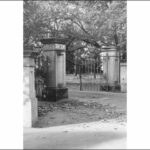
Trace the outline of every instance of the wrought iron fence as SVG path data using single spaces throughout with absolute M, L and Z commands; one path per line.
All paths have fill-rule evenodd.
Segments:
M 114 56 L 110 56 L 106 55 L 105 56 L 101 56 L 97 58 L 91 58 L 76 60 L 73 62 L 68 61 L 68 63 L 70 63 L 74 64 L 74 73 L 72 74 L 67 74 L 67 85 L 70 89 L 74 89 L 84 91 L 120 91 L 120 85 L 119 78 L 120 80 L 119 74 L 120 60 L 118 55 Z

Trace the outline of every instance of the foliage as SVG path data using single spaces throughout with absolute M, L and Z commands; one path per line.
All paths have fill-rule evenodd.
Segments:
M 127 1 L 100 1 L 92 0 L 94 1 L 87 0 L 89 1 L 24 1 L 24 45 L 35 45 L 38 43 L 39 39 L 46 35 L 50 37 L 61 37 L 67 39 L 67 57 L 73 64 L 76 56 L 81 59 L 91 56 L 95 57 L 99 55 L 103 46 L 109 46 L 114 45 L 118 50 L 122 49 L 126 47 L 126 5 Z M 69 69 L 69 64 L 67 64 L 67 65 Z
M 102 46 L 98 42 L 105 44 L 106 38 L 107 41 L 112 40 L 114 32 L 117 32 L 118 36 L 119 36 L 123 39 L 125 35 L 126 27 L 126 1 L 114 1 L 110 3 L 109 1 L 24 1 L 24 25 L 25 41 L 28 39 L 34 39 L 35 41 L 44 33 L 49 31 L 51 36 L 64 36 L 71 40 L 76 39 L 87 42 L 99 48 Z

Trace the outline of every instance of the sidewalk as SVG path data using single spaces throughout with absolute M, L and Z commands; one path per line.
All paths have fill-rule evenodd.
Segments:
M 111 121 L 109 122 L 99 121 L 97 122 L 75 124 L 59 126 L 52 127 L 46 128 L 25 128 L 24 131 L 24 149 L 125 149 L 126 147 L 126 124 L 124 123 L 120 123 Z

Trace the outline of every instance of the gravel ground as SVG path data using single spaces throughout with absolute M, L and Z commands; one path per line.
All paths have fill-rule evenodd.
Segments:
M 38 121 L 35 126 L 36 127 L 41 128 L 55 126 L 71 124 L 75 124 L 89 122 L 99 121 L 103 121 L 107 122 L 111 120 L 114 120 L 118 122 L 126 122 L 126 94 L 124 93 L 96 92 L 87 92 L 73 91 L 69 91 L 69 99 L 65 99 L 57 102 L 48 102 L 40 101 L 39 104 L 38 111 L 39 117 Z

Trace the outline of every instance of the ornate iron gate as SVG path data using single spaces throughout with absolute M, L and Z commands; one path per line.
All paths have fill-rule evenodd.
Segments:
M 120 81 L 119 70 L 120 64 L 119 66 L 120 61 L 120 57 L 117 53 L 117 55 L 108 55 L 107 53 L 103 53 L 102 55 L 94 59 L 95 58 L 91 58 L 76 60 L 74 62 L 70 62 L 70 60 L 66 60 L 69 62 L 67 63 L 72 63 L 74 66 L 74 73 L 72 74 L 67 73 L 67 84 L 68 88 L 73 89 L 84 91 L 120 91 Z

